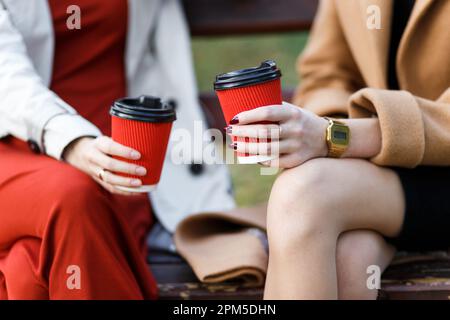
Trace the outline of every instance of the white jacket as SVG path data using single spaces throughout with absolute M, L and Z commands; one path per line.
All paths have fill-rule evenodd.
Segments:
M 54 37 L 51 15 L 47 0 L 0 0 L 0 138 L 11 135 L 31 143 L 50 156 L 59 159 L 65 146 L 76 138 L 85 135 L 101 135 L 99 129 L 76 113 L 74 109 L 48 89 L 51 80 L 54 48 Z M 137 96 L 144 94 L 159 96 L 165 99 L 173 99 L 177 104 L 177 120 L 174 124 L 174 129 L 183 128 L 193 133 L 195 120 L 204 120 L 198 101 L 187 28 L 178 0 L 129 0 L 129 22 L 125 57 L 128 95 Z M 232 187 L 227 169 L 224 165 L 204 165 L 202 173 L 195 175 L 191 169 L 191 165 L 176 165 L 166 157 L 162 178 L 157 190 L 150 195 L 157 216 L 168 230 L 173 231 L 180 220 L 187 215 L 210 210 L 228 210 L 234 207 L 234 202 L 231 192 Z M 173 143 L 169 144 L 169 153 Z

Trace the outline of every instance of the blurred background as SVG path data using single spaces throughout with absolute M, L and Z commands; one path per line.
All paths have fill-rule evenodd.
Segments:
M 264 60 L 271 59 L 276 61 L 283 74 L 282 80 L 283 88 L 294 88 L 299 82 L 295 67 L 297 58 L 304 47 L 308 36 L 308 32 L 293 32 L 289 33 L 256 35 L 248 36 L 193 37 L 193 53 L 198 82 L 200 91 L 213 91 L 213 82 L 217 74 L 248 67 L 257 66 Z M 271 186 L 276 176 L 266 176 L 260 175 L 260 167 L 256 165 L 230 165 L 236 194 L 236 199 L 239 205 L 245 206 L 267 201 Z

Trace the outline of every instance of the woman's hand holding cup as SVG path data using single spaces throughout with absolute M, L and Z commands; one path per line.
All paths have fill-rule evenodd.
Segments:
M 265 106 L 239 113 L 230 121 L 231 125 L 227 129 L 227 134 L 235 137 L 254 138 L 260 138 L 259 142 L 244 142 L 241 140 L 233 143 L 232 146 L 237 152 L 247 153 L 251 155 L 275 155 L 279 156 L 277 159 L 261 163 L 267 166 L 286 168 L 295 167 L 312 158 L 323 157 L 327 156 L 327 147 L 325 138 L 325 134 L 328 124 L 327 120 L 309 111 L 283 101 L 282 105 Z M 268 124 L 254 124 L 263 122 Z
M 96 138 L 88 137 L 83 137 L 76 140 L 69 145 L 64 152 L 63 157 L 68 163 L 91 176 L 96 181 L 106 189 L 112 193 L 126 195 L 136 195 L 137 193 L 128 192 L 117 189 L 117 186 L 128 187 L 138 187 L 142 185 L 141 179 L 125 177 L 114 173 L 117 172 L 139 176 L 144 176 L 148 173 L 145 168 L 140 166 L 113 158 L 112 156 L 116 156 L 124 159 L 137 160 L 142 156 L 138 151 L 120 144 L 105 136 Z

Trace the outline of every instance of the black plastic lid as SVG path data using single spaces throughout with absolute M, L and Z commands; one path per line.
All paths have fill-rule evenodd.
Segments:
M 272 60 L 269 60 L 262 62 L 260 66 L 258 67 L 249 68 L 230 72 L 223 74 L 217 76 L 214 85 L 214 90 L 223 90 L 242 87 L 248 86 L 265 82 L 280 78 L 281 76 L 281 71 L 277 67 L 276 62 Z
M 147 122 L 172 122 L 176 120 L 176 114 L 173 106 L 167 103 L 162 103 L 160 98 L 149 96 L 144 96 L 144 95 L 137 98 L 125 98 L 116 100 L 110 110 L 110 114 L 117 117 L 132 120 Z

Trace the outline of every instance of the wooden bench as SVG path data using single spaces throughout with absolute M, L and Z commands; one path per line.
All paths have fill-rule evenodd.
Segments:
M 217 36 L 288 32 L 308 30 L 312 23 L 317 6 L 317 0 L 198 0 L 184 0 L 184 6 L 193 36 Z M 408 253 L 399 254 L 383 276 L 382 285 L 384 299 L 450 299 L 450 256 L 448 252 L 418 254 Z M 188 265 L 179 256 L 170 254 L 152 253 L 149 258 L 151 268 L 159 284 L 161 299 L 262 299 L 262 288 L 247 288 L 240 283 L 230 283 L 214 285 L 206 285 L 199 282 Z M 210 126 L 216 128 L 223 129 L 225 125 L 216 96 L 213 92 L 206 92 L 201 94 L 201 101 Z M 287 101 L 291 96 L 293 90 L 285 90 L 284 96 Z

